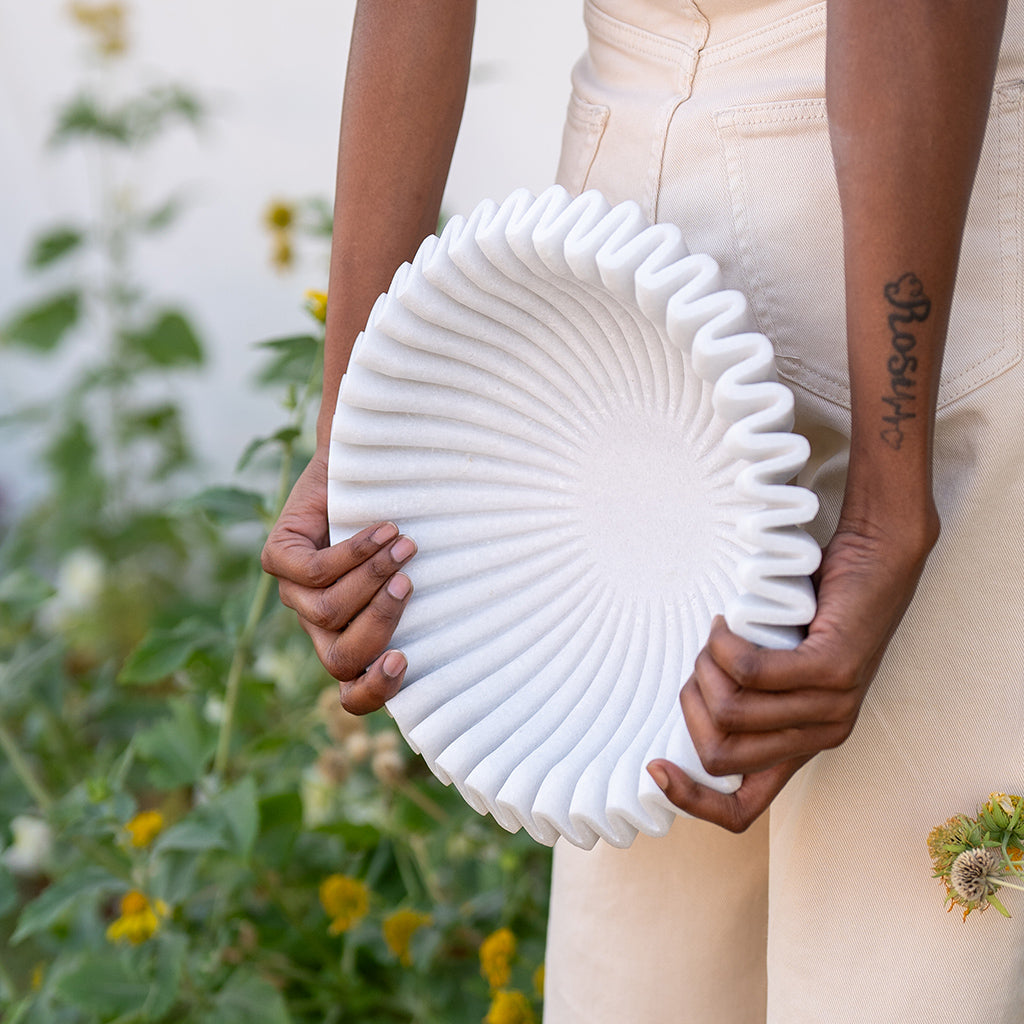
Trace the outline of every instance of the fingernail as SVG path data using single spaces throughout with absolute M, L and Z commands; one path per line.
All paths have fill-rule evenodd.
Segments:
M 377 544 L 384 544 L 398 534 L 398 528 L 394 523 L 389 522 L 379 525 L 371 536 L 371 541 Z
M 391 554 L 395 561 L 399 562 L 403 562 L 414 554 L 416 550 L 416 545 L 409 537 L 402 537 L 391 547 Z
M 659 764 L 652 764 L 647 766 L 646 770 L 661 790 L 666 791 L 669 785 L 669 779 L 664 769 Z
M 397 651 L 390 651 L 386 655 L 382 663 L 382 668 L 384 675 L 392 679 L 398 678 L 407 669 L 407 662 L 403 654 Z
M 411 582 L 408 577 L 401 573 L 396 573 L 388 582 L 386 589 L 389 594 L 397 600 L 402 600 L 407 597 L 411 589 Z

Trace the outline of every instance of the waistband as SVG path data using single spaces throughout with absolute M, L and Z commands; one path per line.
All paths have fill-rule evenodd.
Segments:
M 772 48 L 783 40 L 824 24 L 827 2 L 802 0 L 584 0 L 584 17 L 593 49 L 595 41 L 633 59 L 638 67 L 643 64 L 645 81 L 650 83 L 652 71 L 660 84 L 686 96 L 698 63 L 707 67 Z M 1024 73 L 1024 3 L 1009 3 L 1000 58 L 1000 74 Z
M 757 36 L 779 23 L 805 12 L 824 10 L 825 2 L 806 0 L 595 0 L 585 0 L 585 18 L 609 41 L 631 42 L 658 53 L 673 45 L 696 51 L 716 48 L 745 39 L 755 43 Z
M 614 79 L 620 88 L 663 91 L 682 99 L 689 98 L 698 66 L 706 68 L 775 47 L 783 40 L 824 25 L 825 2 L 809 3 L 804 0 L 703 0 L 700 4 L 686 0 L 585 0 L 584 17 L 589 37 L 589 50 L 597 68 L 614 69 Z

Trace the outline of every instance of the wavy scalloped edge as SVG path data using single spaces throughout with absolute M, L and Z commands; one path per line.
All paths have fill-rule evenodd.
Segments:
M 389 411 L 416 413 L 419 391 L 391 374 L 396 354 L 407 362 L 419 386 L 448 387 L 449 379 L 431 359 L 431 344 L 441 339 L 458 354 L 445 371 L 491 388 L 487 403 L 462 396 L 461 432 L 475 445 L 474 432 L 499 410 L 531 449 L 519 481 L 524 504 L 515 521 L 554 531 L 529 483 L 552 471 L 573 443 L 573 431 L 550 406 L 570 390 L 578 403 L 600 404 L 600 376 L 612 376 L 617 356 L 597 322 L 615 301 L 638 314 L 691 361 L 693 372 L 710 388 L 713 413 L 728 425 L 721 442 L 725 455 L 743 465 L 734 486 L 750 507 L 736 521 L 736 534 L 751 550 L 736 563 L 739 591 L 725 606 L 731 629 L 764 647 L 794 647 L 816 608 L 809 577 L 821 558 L 817 544 L 801 529 L 818 511 L 814 494 L 789 482 L 808 461 L 807 440 L 793 433 L 793 394 L 776 378 L 772 345 L 756 328 L 742 293 L 723 289 L 719 266 L 709 255 L 690 255 L 675 224 L 648 225 L 635 202 L 612 206 L 596 191 L 573 198 L 556 185 L 537 197 L 520 189 L 499 205 L 488 201 L 424 241 L 412 263 L 400 268 L 357 342 L 339 397 L 331 455 L 329 512 L 333 542 L 376 519 L 426 515 L 415 531 L 422 555 L 435 541 L 452 544 L 442 525 L 430 521 L 431 496 L 418 496 L 419 507 L 383 509 L 344 481 L 358 445 L 385 444 Z M 512 686 L 516 671 L 526 680 L 549 665 L 527 647 L 514 658 L 489 662 L 486 647 L 435 653 L 445 647 L 443 602 L 427 596 L 419 607 L 429 610 L 411 641 L 407 686 L 387 705 L 407 740 L 443 782 L 455 784 L 470 804 L 514 832 L 522 826 L 539 841 L 550 844 L 559 836 L 587 849 L 600 837 L 615 846 L 628 846 L 638 832 L 663 836 L 677 813 L 642 768 L 654 756 L 670 757 L 701 782 L 727 793 L 737 788 L 739 778 L 712 778 L 701 767 L 673 693 L 668 695 L 653 726 L 650 693 L 642 731 L 651 741 L 642 749 L 617 727 L 606 735 L 622 755 L 604 778 L 588 768 L 608 747 L 594 751 L 582 736 L 568 752 L 554 744 L 558 729 L 529 744 L 538 711 L 481 754 L 478 739 L 501 683 L 518 701 L 529 686 Z M 490 317 L 485 341 L 468 341 L 488 317 L 478 306 L 502 307 L 513 295 L 517 316 L 533 316 L 538 334 L 545 330 L 544 303 L 579 304 L 579 319 L 595 328 L 585 339 L 600 353 L 593 366 L 578 365 L 569 349 L 539 355 L 553 384 L 549 401 L 478 366 L 487 357 L 496 368 L 514 355 L 516 342 L 502 324 Z M 553 546 L 531 555 L 507 604 L 513 621 L 528 623 L 553 612 L 530 600 L 529 579 L 559 570 L 565 552 Z M 444 472 L 448 463 L 419 450 L 410 457 L 389 454 L 396 480 L 414 473 Z M 624 635 L 607 641 L 620 671 L 647 671 L 641 650 Z M 587 693 L 586 657 L 581 666 L 566 666 L 564 683 L 596 704 L 599 696 Z M 500 508 L 480 512 L 500 540 L 504 527 Z M 558 628 L 543 633 L 553 663 L 558 661 Z M 497 487 L 515 470 L 494 470 Z M 487 474 L 486 460 L 476 459 L 474 472 Z M 517 539 L 510 525 L 506 544 L 513 551 Z M 589 374 L 597 395 L 578 382 Z M 574 613 L 567 602 L 561 613 L 570 624 Z M 400 625 L 395 646 L 408 642 Z M 466 566 L 448 570 L 456 582 Z M 562 330 L 577 331 L 568 317 Z

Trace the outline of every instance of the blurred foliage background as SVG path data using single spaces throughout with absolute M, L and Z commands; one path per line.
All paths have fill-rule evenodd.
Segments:
M 279 422 L 247 444 L 231 481 L 207 481 L 172 385 L 182 375 L 203 373 L 208 348 L 180 302 L 137 276 L 135 254 L 190 211 L 178 194 L 148 196 L 132 165 L 165 131 L 203 125 L 204 100 L 176 82 L 117 89 L 111 73 L 127 49 L 126 8 L 120 3 L 73 3 L 68 10 L 89 44 L 90 84 L 69 98 L 55 117 L 52 146 L 87 148 L 96 168 L 94 218 L 43 226 L 25 256 L 40 285 L 31 303 L 0 309 L 0 345 L 54 368 L 52 393 L 0 417 L 1 443 L 42 442 L 46 480 L 37 500 L 0 524 L 0 1002 L 5 1023 L 178 1022 L 482 1021 L 517 1024 L 539 1019 L 549 851 L 478 816 L 424 770 L 385 716 L 358 720 L 341 710 L 334 685 L 257 562 L 263 537 L 309 452 L 319 380 L 324 296 L 308 292 L 309 332 L 260 342 L 265 363 L 250 387 L 272 390 L 279 400 Z M 298 246 L 323 244 L 330 217 L 324 201 L 277 199 L 264 210 L 270 264 L 287 270 Z

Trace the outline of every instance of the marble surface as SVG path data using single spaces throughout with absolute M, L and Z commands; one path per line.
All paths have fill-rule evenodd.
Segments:
M 800 528 L 817 513 L 814 494 L 789 483 L 810 454 L 806 440 L 792 432 L 793 395 L 775 376 L 772 346 L 753 324 L 744 295 L 722 287 L 718 265 L 707 255 L 689 254 L 675 225 L 648 225 L 634 203 L 612 206 L 596 191 L 574 198 L 556 186 L 536 197 L 522 190 L 451 221 L 399 270 L 359 338 L 339 395 L 330 454 L 329 514 L 334 541 L 380 519 L 393 519 L 419 544 L 409 570 L 416 588 L 393 642 L 409 656 L 407 683 L 387 707 L 411 746 L 476 809 L 549 845 L 560 835 L 577 846 L 629 845 L 638 832 L 662 836 L 677 813 L 643 769 L 653 757 L 669 757 L 700 782 L 732 792 L 741 780 L 707 776 L 690 740 L 677 699 L 716 614 L 724 613 L 732 629 L 763 646 L 793 646 L 815 610 L 809 576 L 820 560 L 818 545 Z

